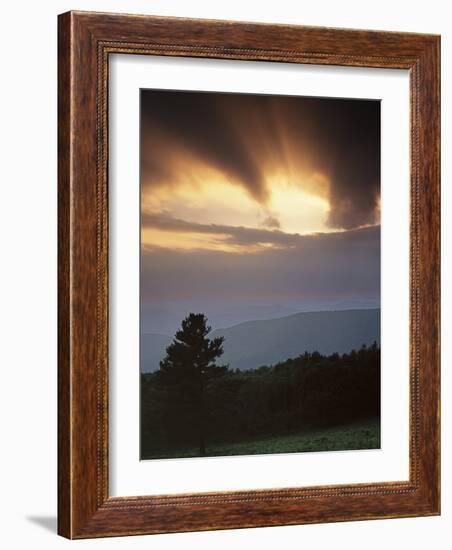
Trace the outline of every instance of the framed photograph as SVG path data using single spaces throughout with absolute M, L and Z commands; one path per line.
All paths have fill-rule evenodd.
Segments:
M 440 280 L 439 37 L 431 35 L 78 12 L 59 15 L 59 323 L 59 412 L 58 531 L 67 539 L 433 515 L 440 514 L 439 348 Z

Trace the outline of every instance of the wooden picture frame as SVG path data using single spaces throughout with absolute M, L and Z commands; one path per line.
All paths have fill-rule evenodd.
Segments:
M 59 16 L 58 175 L 58 291 L 59 305 L 58 328 L 58 533 L 69 538 L 80 538 L 281 525 L 434 515 L 440 514 L 440 354 L 440 184 L 440 37 L 432 35 L 245 23 L 82 12 L 70 12 Z M 409 69 L 411 118 L 410 181 L 410 475 L 408 481 L 214 493 L 128 497 L 109 497 L 108 485 L 108 101 L 109 55 L 115 53 L 198 57 L 402 69 Z

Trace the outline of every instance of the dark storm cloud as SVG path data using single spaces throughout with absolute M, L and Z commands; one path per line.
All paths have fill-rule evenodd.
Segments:
M 243 186 L 254 199 L 264 205 L 269 195 L 265 176 L 269 166 L 279 172 L 293 173 L 294 169 L 313 174 L 324 173 L 331 184 L 327 193 L 330 204 L 328 223 L 331 227 L 349 228 L 378 223 L 378 204 L 380 184 L 380 103 L 376 101 L 329 99 L 251 95 L 158 91 L 144 90 L 141 97 L 142 112 L 141 139 L 142 179 L 144 187 L 176 184 L 181 170 L 173 158 L 180 154 L 219 170 L 233 181 Z
M 251 159 L 246 149 L 241 142 L 243 137 L 234 124 L 236 117 L 240 116 L 243 106 L 236 98 L 215 94 L 142 91 L 142 159 L 145 176 L 145 181 L 154 181 L 161 176 L 160 169 L 153 173 L 155 159 L 147 144 L 147 132 L 152 136 L 150 141 L 166 139 L 168 147 L 178 147 L 193 154 L 246 186 L 251 195 L 258 201 L 264 201 L 267 196 L 267 190 L 263 184 L 262 174 L 258 164 Z M 165 157 L 159 157 L 162 163 L 166 162 Z

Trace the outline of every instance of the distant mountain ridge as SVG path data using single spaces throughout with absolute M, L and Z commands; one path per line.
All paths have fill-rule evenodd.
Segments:
M 344 353 L 360 348 L 363 344 L 370 345 L 375 341 L 380 345 L 380 309 L 350 309 L 352 310 L 302 312 L 279 318 L 264 320 L 248 321 L 226 328 L 214 330 L 210 335 L 211 339 L 222 335 L 225 339 L 224 348 L 225 352 L 219 362 L 223 364 L 229 364 L 231 368 L 244 370 L 256 368 L 263 365 L 270 365 L 299 355 L 305 352 L 318 351 L 323 354 Z M 164 358 L 166 348 L 174 338 L 160 334 L 141 334 L 141 369 L 144 373 L 158 370 L 160 360 Z

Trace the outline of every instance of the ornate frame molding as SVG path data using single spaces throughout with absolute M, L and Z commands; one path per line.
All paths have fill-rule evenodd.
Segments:
M 69 12 L 59 17 L 59 351 L 59 534 L 73 538 L 352 520 L 439 514 L 439 205 L 439 37 L 430 35 L 240 23 L 77 12 Z M 410 74 L 411 130 L 410 311 L 410 480 L 399 482 L 182 495 L 163 495 L 144 497 L 108 497 L 108 60 L 110 54 L 127 54 L 185 56 L 408 69 Z

